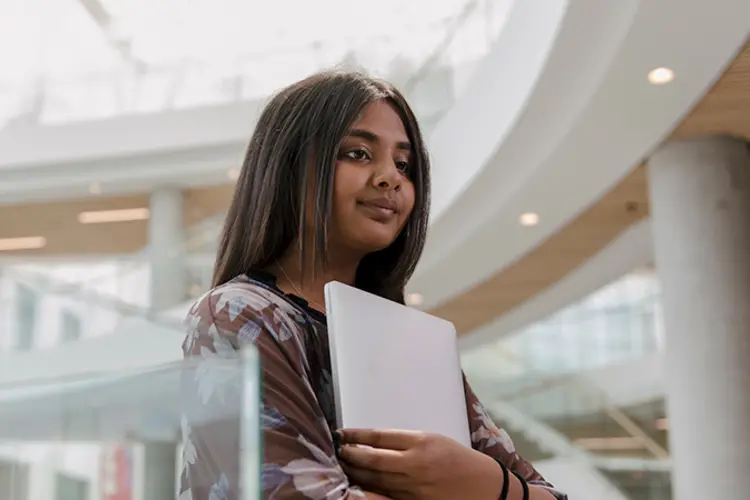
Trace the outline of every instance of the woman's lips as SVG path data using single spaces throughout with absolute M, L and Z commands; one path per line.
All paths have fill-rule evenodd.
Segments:
M 397 213 L 397 207 L 395 202 L 389 199 L 381 199 L 370 200 L 358 202 L 358 205 L 362 206 L 375 220 L 386 221 L 394 217 Z

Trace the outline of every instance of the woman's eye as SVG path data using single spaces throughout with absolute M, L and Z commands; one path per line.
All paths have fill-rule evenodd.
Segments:
M 406 173 L 409 169 L 409 163 L 406 161 L 396 161 L 395 163 L 397 168 L 401 171 Z
M 356 161 L 360 161 L 364 160 L 369 159 L 369 155 L 366 151 L 362 149 L 357 149 L 359 150 L 353 150 L 346 153 L 346 156 L 351 159 Z

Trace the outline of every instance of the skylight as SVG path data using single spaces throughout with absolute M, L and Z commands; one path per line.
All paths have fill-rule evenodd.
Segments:
M 510 0 L 381 0 L 375 4 L 346 0 L 281 0 L 260 2 L 249 0 L 3 0 L 0 5 L 3 28 L 0 32 L 0 128 L 4 122 L 44 123 L 102 118 L 118 114 L 156 112 L 167 109 L 262 98 L 275 89 L 312 72 L 348 61 L 384 77 L 399 65 L 415 72 L 441 50 L 440 56 L 453 64 L 480 56 L 500 26 L 488 24 L 490 8 L 503 12 Z M 458 49 L 454 38 L 464 41 Z M 474 16 L 467 20 L 469 10 Z

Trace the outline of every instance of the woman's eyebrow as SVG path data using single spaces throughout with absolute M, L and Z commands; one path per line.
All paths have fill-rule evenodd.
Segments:
M 380 139 L 377 135 L 367 130 L 359 129 L 352 129 L 347 135 L 351 137 L 356 137 L 364 139 L 373 143 L 379 143 Z M 402 150 L 411 151 L 411 144 L 407 141 L 397 142 L 397 148 Z

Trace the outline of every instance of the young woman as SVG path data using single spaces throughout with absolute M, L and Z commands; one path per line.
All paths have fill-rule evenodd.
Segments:
M 429 160 L 415 116 L 402 95 L 387 83 L 354 73 L 329 72 L 312 76 L 279 92 L 264 109 L 249 146 L 220 244 L 214 275 L 214 288 L 194 305 L 187 320 L 190 327 L 184 347 L 186 357 L 233 358 L 244 345 L 256 345 L 262 364 L 264 449 L 262 486 L 265 498 L 327 500 L 357 498 L 379 499 L 558 500 L 566 497 L 548 485 L 530 464 L 517 455 L 509 437 L 493 423 L 467 383 L 466 394 L 474 450 L 443 437 L 414 432 L 336 429 L 323 293 L 324 284 L 334 279 L 403 304 L 405 285 L 417 263 L 425 242 L 429 203 Z M 238 499 L 239 473 L 239 427 L 235 421 L 184 427 L 185 451 L 180 498 L 198 500 Z M 222 401 L 215 391 L 202 394 L 201 405 L 219 405 Z

